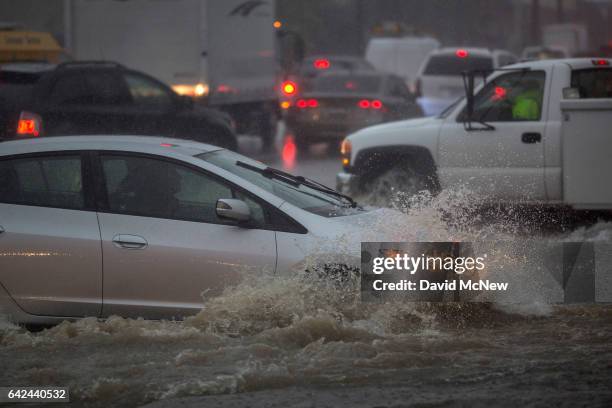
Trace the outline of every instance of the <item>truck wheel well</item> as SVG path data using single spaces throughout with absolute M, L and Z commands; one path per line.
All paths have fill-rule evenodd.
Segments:
M 358 153 L 352 170 L 361 177 L 362 185 L 380 176 L 386 172 L 396 167 L 409 168 L 419 174 L 426 178 L 430 191 L 435 193 L 439 191 L 440 187 L 438 178 L 436 165 L 430 152 L 425 148 L 417 146 L 383 146 L 364 150 Z

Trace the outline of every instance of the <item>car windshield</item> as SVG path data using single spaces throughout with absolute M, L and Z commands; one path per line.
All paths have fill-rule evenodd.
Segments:
M 353 207 L 347 200 L 329 193 L 312 188 L 307 185 L 288 182 L 279 178 L 269 177 L 248 167 L 264 170 L 267 166 L 262 163 L 233 152 L 226 150 L 218 150 L 197 155 L 196 157 L 232 173 L 250 182 L 297 207 L 314 214 L 326 217 L 336 217 L 357 214 L 366 210 L 358 206 Z M 245 166 L 238 163 L 247 164 Z
M 469 71 L 473 70 L 478 71 L 491 71 L 493 68 L 493 61 L 491 57 L 469 56 L 462 58 L 458 57 L 455 55 L 437 55 L 431 57 L 424 71 L 424 75 L 437 76 L 460 76 L 465 71 Z
M 381 85 L 381 79 L 379 76 L 365 75 L 359 76 L 333 75 L 319 77 L 311 83 L 309 91 L 313 92 L 322 93 L 335 93 L 358 94 L 371 94 L 378 93 Z

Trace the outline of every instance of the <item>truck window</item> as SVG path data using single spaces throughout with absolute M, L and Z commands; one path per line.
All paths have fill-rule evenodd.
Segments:
M 485 122 L 516 121 L 537 121 L 541 119 L 545 78 L 545 73 L 541 71 L 530 71 L 526 72 L 515 72 L 502 75 L 490 82 L 475 96 L 474 105 L 474 119 Z
M 612 69 L 603 69 L 592 69 L 576 70 L 572 72 L 571 85 L 573 88 L 577 88 L 579 91 L 580 98 L 612 98 Z

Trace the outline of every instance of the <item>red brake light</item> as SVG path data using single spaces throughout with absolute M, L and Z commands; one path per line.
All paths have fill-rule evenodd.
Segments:
M 383 105 L 381 101 L 379 100 L 373 100 L 371 103 L 371 107 L 374 109 L 381 109 Z
M 604 59 L 598 59 L 596 60 L 592 60 L 593 65 L 600 66 L 609 66 L 610 64 L 608 60 Z
M 318 105 L 318 101 L 315 99 L 309 99 L 307 102 L 308 107 L 313 108 L 317 107 Z
M 317 69 L 325 70 L 330 68 L 330 61 L 327 59 L 317 59 L 313 62 L 313 66 Z
M 457 57 L 461 58 L 465 58 L 469 55 L 468 54 L 467 50 L 463 49 L 457 49 L 455 53 Z
M 495 87 L 494 92 L 495 93 L 494 98 L 498 100 L 501 99 L 502 99 L 507 95 L 507 91 L 506 88 L 500 86 L 496 86 L 498 87 Z
M 17 126 L 17 134 L 27 136 L 27 135 L 36 137 L 40 135 L 42 120 L 40 116 L 36 114 L 25 111 L 21 111 L 19 119 Z
M 285 95 L 294 95 L 297 91 L 297 86 L 294 82 L 290 81 L 285 81 L 282 85 L 282 90 Z
M 358 102 L 358 106 L 362 109 L 367 109 L 369 108 L 371 104 L 370 101 L 366 99 L 363 99 Z
M 302 108 L 302 109 L 307 107 L 308 105 L 307 101 L 303 99 L 299 99 L 296 103 L 296 105 L 298 108 Z

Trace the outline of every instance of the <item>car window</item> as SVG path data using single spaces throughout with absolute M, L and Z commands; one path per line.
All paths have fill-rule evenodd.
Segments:
M 73 209 L 84 209 L 84 199 L 80 156 L 76 155 L 45 157 L 39 157 L 5 160 L 0 161 L 0 202 L 29 205 L 55 207 Z
M 397 78 L 389 78 L 387 85 L 387 91 L 389 95 L 394 97 L 408 99 L 411 95 L 407 87 L 403 81 Z
M 128 100 L 127 90 L 123 89 L 123 85 L 116 75 L 109 71 L 99 70 L 89 72 L 75 71 L 66 73 L 59 77 L 52 88 L 49 100 L 51 105 L 67 106 L 68 105 L 93 105 L 114 106 L 120 104 L 125 104 Z
M 367 211 L 360 207 L 352 207 L 347 205 L 346 201 L 336 196 L 314 189 L 302 184 L 296 186 L 274 178 L 267 177 L 259 172 L 240 166 L 239 162 L 261 169 L 265 168 L 264 164 L 227 150 L 218 150 L 211 152 L 204 153 L 194 156 L 232 173 L 274 195 L 306 211 L 325 217 L 336 217 L 356 214 Z
M 381 77 L 368 75 L 369 76 L 339 75 L 326 75 L 316 78 L 311 84 L 309 90 L 313 92 L 330 93 L 365 94 L 371 94 L 378 93 L 381 86 Z
M 491 71 L 493 68 L 493 61 L 491 57 L 474 56 L 460 57 L 453 55 L 434 55 L 429 60 L 424 70 L 424 75 L 439 76 L 461 76 L 462 72 L 471 70 L 482 71 Z
M 172 103 L 172 97 L 168 90 L 161 84 L 145 76 L 135 73 L 127 72 L 123 74 L 133 101 L 137 104 L 153 107 L 169 107 Z
M 241 198 L 250 206 L 254 224 L 265 225 L 265 213 L 261 205 L 244 195 L 239 194 L 229 185 L 211 176 L 171 162 L 146 157 L 103 154 L 101 158 L 107 193 L 109 210 L 113 212 L 152 217 L 175 219 L 212 223 L 228 223 L 216 216 L 216 204 L 218 199 L 227 198 Z
M 527 72 L 516 72 L 502 75 L 490 82 L 474 97 L 474 119 L 485 122 L 512 121 L 536 121 L 541 119 L 545 78 L 545 73 L 541 71 L 531 71 Z
M 85 81 L 82 75 L 75 74 L 73 75 L 64 75 L 59 77 L 55 83 L 49 96 L 49 101 L 51 105 L 70 105 L 87 103 L 91 103 L 92 96 L 90 90 L 87 89 Z
M 578 89 L 580 98 L 612 98 L 612 69 L 586 69 L 572 71 L 571 86 Z
M 105 105 L 125 104 L 129 102 L 129 96 L 128 91 L 118 75 L 117 71 L 96 70 L 92 70 L 84 74 L 87 83 L 88 89 L 90 89 L 95 101 Z

